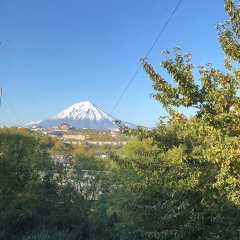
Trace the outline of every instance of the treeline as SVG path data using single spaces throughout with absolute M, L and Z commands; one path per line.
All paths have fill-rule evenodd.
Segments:
M 239 224 L 240 220 L 239 197 L 239 154 L 236 146 L 229 143 L 229 138 L 222 142 L 217 141 L 219 133 L 215 136 L 213 129 L 207 133 L 203 131 L 201 136 L 193 131 L 202 126 L 191 120 L 185 127 L 178 125 L 162 124 L 154 131 L 146 132 L 140 129 L 134 132 L 138 136 L 122 149 L 121 156 L 111 155 L 114 162 L 97 160 L 93 155 L 79 151 L 74 155 L 75 162 L 69 165 L 53 162 L 45 148 L 40 136 L 5 129 L 0 131 L 0 239 L 57 239 L 130 239 L 239 239 Z M 213 142 L 226 150 L 215 155 L 216 149 L 210 150 Z

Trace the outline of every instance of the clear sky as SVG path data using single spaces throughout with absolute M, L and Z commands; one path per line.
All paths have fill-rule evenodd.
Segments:
M 3 90 L 4 95 L 0 109 L 0 127 L 23 124 L 33 121 L 47 119 L 78 102 L 89 100 L 107 113 L 110 113 L 133 76 L 140 64 L 140 59 L 144 57 L 154 42 L 179 2 L 179 0 L 51 0 L 0 0 L 0 86 Z M 189 53 L 193 55 L 193 63 L 196 67 L 208 63 L 213 63 L 213 67 L 223 70 L 223 54 L 220 48 L 215 27 L 218 23 L 223 22 L 227 19 L 223 0 L 205 0 L 201 1 L 183 0 L 179 7 L 149 55 L 148 60 L 154 67 L 156 71 L 164 76 L 171 83 L 171 79 L 159 65 L 164 58 L 160 51 L 167 49 L 172 53 L 175 46 L 180 46 L 182 54 Z M 141 68 L 111 115 L 118 119 L 140 125 L 152 127 L 157 123 L 159 117 L 166 114 L 161 105 L 149 96 L 153 91 L 150 80 L 142 68 Z

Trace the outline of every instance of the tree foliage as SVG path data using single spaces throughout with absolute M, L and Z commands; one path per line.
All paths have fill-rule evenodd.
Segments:
M 47 140 L 28 131 L 22 131 L 5 129 L 0 131 L 0 235 L 0 239 L 74 239 L 79 237 L 87 239 L 89 235 L 90 216 L 100 191 L 100 184 L 105 175 L 104 171 L 104 165 L 98 161 L 91 155 L 83 154 L 75 156 L 76 162 L 71 164 L 54 163 L 47 152 L 45 145 Z
M 1 183 L 0 188 L 0 228 L 2 232 L 10 232 L 11 234 L 29 231 L 38 221 L 34 216 L 38 208 L 39 201 L 42 201 L 37 191 L 40 191 L 39 182 L 42 173 L 48 174 L 48 171 L 50 163 L 47 153 L 42 149 L 38 139 L 28 133 L 24 133 L 13 131 L 8 131 L 4 130 L 0 132 L 0 150 L 1 154 L 0 159 L 0 179 Z M 6 239 L 8 239 L 6 235 Z
M 225 24 L 221 24 L 217 26 L 217 28 L 219 32 L 219 41 L 221 45 L 221 47 L 227 58 L 225 59 L 226 67 L 227 69 L 231 68 L 229 61 L 229 60 L 233 60 L 237 62 L 238 64 L 240 61 L 240 46 L 239 42 L 240 36 L 240 16 L 239 3 L 237 8 L 236 3 L 236 1 L 232 0 L 224 0 L 225 4 L 225 9 L 230 19 Z
M 191 63 L 191 54 L 181 55 L 179 47 L 174 48 L 175 56 L 171 59 L 169 51 L 162 51 L 166 56 L 161 65 L 176 83 L 171 84 L 157 73 L 147 61 L 143 62 L 144 69 L 152 81 L 152 85 L 156 93 L 152 95 L 164 108 L 168 113 L 168 122 L 162 119 L 154 130 L 148 131 L 141 128 L 131 130 L 125 127 L 121 127 L 122 132 L 134 135 L 140 139 L 152 139 L 152 144 L 149 149 L 135 152 L 135 146 L 131 146 L 130 154 L 122 157 L 112 154 L 112 159 L 117 162 L 120 170 L 119 180 L 109 193 L 113 199 L 110 203 L 110 211 L 119 217 L 114 227 L 126 232 L 125 239 L 185 239 L 240 239 L 240 183 L 239 168 L 240 98 L 238 94 L 240 77 L 240 69 L 233 66 L 240 62 L 239 29 L 239 15 L 240 9 L 235 6 L 233 1 L 225 0 L 225 8 L 230 18 L 228 22 L 218 26 L 219 41 L 226 56 L 224 60 L 226 72 L 215 69 L 209 63 L 204 67 L 197 67 L 200 77 L 197 82 L 193 73 L 194 67 Z M 197 110 L 193 117 L 187 117 L 179 111 L 180 107 L 193 107 Z

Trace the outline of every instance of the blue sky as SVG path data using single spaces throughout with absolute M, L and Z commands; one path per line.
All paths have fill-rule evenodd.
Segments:
M 110 113 L 140 64 L 140 59 L 144 57 L 150 48 L 180 0 L 165 1 L 161 0 L 113 0 L 5 0 L 1 0 L 0 7 L 0 85 L 3 89 L 4 95 L 0 109 L 0 127 L 22 124 L 38 120 L 44 120 L 53 116 L 75 103 L 89 100 L 107 113 Z M 172 53 L 175 46 L 180 46 L 182 54 L 189 53 L 193 55 L 193 63 L 196 67 L 208 63 L 213 63 L 213 67 L 223 70 L 223 54 L 220 48 L 215 27 L 219 22 L 224 22 L 227 18 L 224 8 L 224 0 L 201 1 L 183 0 L 179 7 L 149 55 L 148 60 L 162 76 L 171 83 L 171 79 L 159 65 L 164 58 L 160 53 L 167 48 Z M 136 124 L 152 127 L 158 122 L 158 117 L 166 115 L 160 103 L 149 97 L 153 91 L 150 80 L 142 68 L 141 68 L 111 115 L 118 119 Z M 198 76 L 196 71 L 196 81 Z

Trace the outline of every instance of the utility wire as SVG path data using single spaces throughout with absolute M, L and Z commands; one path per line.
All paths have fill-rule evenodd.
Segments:
M 134 79 L 141 67 L 143 63 L 142 62 L 134 74 L 132 78 L 128 84 L 125 89 L 122 93 L 117 102 L 111 111 L 110 114 L 110 116 L 120 101 L 127 90 L 131 83 Z
M 156 39 L 145 56 L 142 60 L 141 63 L 131 79 L 126 87 L 122 93 L 114 106 L 111 111 L 110 114 L 110 116 L 115 109 L 125 93 L 134 79 L 144 62 L 150 53 L 157 42 L 161 36 L 163 32 L 172 18 L 175 13 L 180 5 L 182 1 L 183 0 L 180 0 L 176 7 L 170 16 L 160 32 Z M 105 123 L 104 123 L 102 127 L 103 129 L 103 127 Z
M 4 94 L 2 94 L 2 95 L 11 109 L 16 117 L 20 123 L 22 126 L 23 124 L 14 110 L 6 98 Z
M 141 63 L 135 72 L 133 76 L 126 87 L 122 93 L 114 106 L 111 111 L 110 114 L 110 116 L 115 109 L 119 103 L 125 93 L 134 79 L 147 57 L 150 53 L 157 42 L 173 16 L 177 10 L 182 1 L 183 0 L 180 0 L 176 7 L 170 16 L 162 29 L 154 42 L 145 56 L 142 60 Z M 4 95 L 2 93 L 2 95 L 6 101 L 16 117 L 20 123 L 22 125 L 23 125 L 21 121 L 16 113 Z M 105 123 L 104 121 L 104 123 L 101 129 L 104 127 Z
M 180 0 L 178 4 L 174 10 L 171 15 L 162 29 L 160 33 L 153 44 L 152 45 L 145 57 L 147 57 L 150 53 L 160 37 L 168 24 L 175 13 L 180 5 L 182 1 L 183 0 Z

